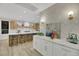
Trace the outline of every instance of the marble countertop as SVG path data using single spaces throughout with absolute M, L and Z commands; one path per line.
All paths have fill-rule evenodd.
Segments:
M 38 31 L 33 31 L 35 32 L 22 32 L 16 33 L 18 32 L 13 33 L 9 33 L 9 35 L 14 35 L 25 34 L 29 34 L 38 33 Z
M 74 44 L 69 42 L 64 39 L 52 39 L 48 37 L 50 39 L 45 39 L 51 42 L 53 42 L 59 44 L 63 46 L 67 46 L 66 47 L 74 49 L 79 50 L 79 44 Z

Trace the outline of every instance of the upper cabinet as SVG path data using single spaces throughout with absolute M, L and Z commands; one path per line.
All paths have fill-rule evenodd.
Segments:
M 32 28 L 36 30 L 37 32 L 40 28 L 39 23 L 34 23 L 32 26 Z
M 20 22 L 15 20 L 11 20 L 10 23 L 10 29 L 16 29 L 20 28 L 24 28 L 28 29 L 26 28 L 32 29 L 38 31 L 39 31 L 40 27 L 40 24 L 38 23 L 24 22 Z
M 10 23 L 10 29 L 17 29 L 17 24 L 16 20 L 11 20 Z

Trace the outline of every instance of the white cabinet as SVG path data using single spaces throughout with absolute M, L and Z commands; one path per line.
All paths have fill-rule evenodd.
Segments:
M 0 35 L 1 33 L 1 20 L 0 22 Z
M 61 47 L 64 47 L 54 43 L 53 46 L 54 44 L 53 50 L 54 48 L 54 55 L 57 56 L 66 56 L 66 52 L 70 52 L 68 51 Z
M 53 44 L 48 41 L 45 40 L 45 49 L 46 47 L 45 51 L 46 49 L 46 54 L 47 56 L 51 56 L 53 54 L 54 50 L 52 46 L 55 46 Z
M 52 52 L 50 51 L 54 51 L 52 49 L 52 43 L 48 42 L 50 41 L 45 40 L 45 38 L 37 36 L 34 36 L 33 39 L 33 48 L 40 52 L 42 55 L 52 55 Z
M 40 47 L 42 48 L 40 49 L 43 54 L 46 54 L 46 49 L 45 42 L 43 38 L 39 38 L 42 40 L 40 40 L 41 46 Z
M 79 56 L 79 52 L 78 54 L 79 50 L 74 49 L 70 47 L 66 46 L 63 44 L 63 45 L 56 42 L 50 41 L 50 39 L 48 40 L 45 38 L 41 36 L 34 36 L 33 43 L 33 48 L 40 52 L 41 54 L 47 56 L 45 55 L 50 56 Z
M 60 44 L 61 51 L 65 53 L 62 54 L 65 56 L 78 56 L 79 54 L 77 53 L 79 52 L 69 47 L 61 46 Z
M 45 42 L 43 38 L 42 37 L 34 36 L 33 39 L 33 48 L 40 52 L 41 54 L 45 55 L 46 55 L 46 51 Z M 41 52 L 42 52 L 43 53 L 41 53 Z
M 51 55 L 60 56 L 78 56 L 79 55 L 77 50 L 71 49 L 73 48 L 68 47 L 55 43 L 53 43 L 54 47 L 53 45 L 54 54 Z
M 38 37 L 33 37 L 33 48 L 36 49 L 40 49 L 40 38 Z

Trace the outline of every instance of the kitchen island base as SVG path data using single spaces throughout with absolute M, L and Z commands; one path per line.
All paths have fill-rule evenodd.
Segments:
M 15 46 L 19 44 L 22 44 L 28 41 L 32 41 L 33 39 L 33 34 L 21 34 L 17 35 L 9 35 L 9 46 Z

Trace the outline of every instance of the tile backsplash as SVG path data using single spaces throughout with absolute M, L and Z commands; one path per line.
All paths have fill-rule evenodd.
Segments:
M 60 39 L 61 31 L 61 23 L 49 23 L 51 24 L 46 24 L 46 32 L 47 32 L 51 33 L 55 31 L 56 32 L 57 32 Z

